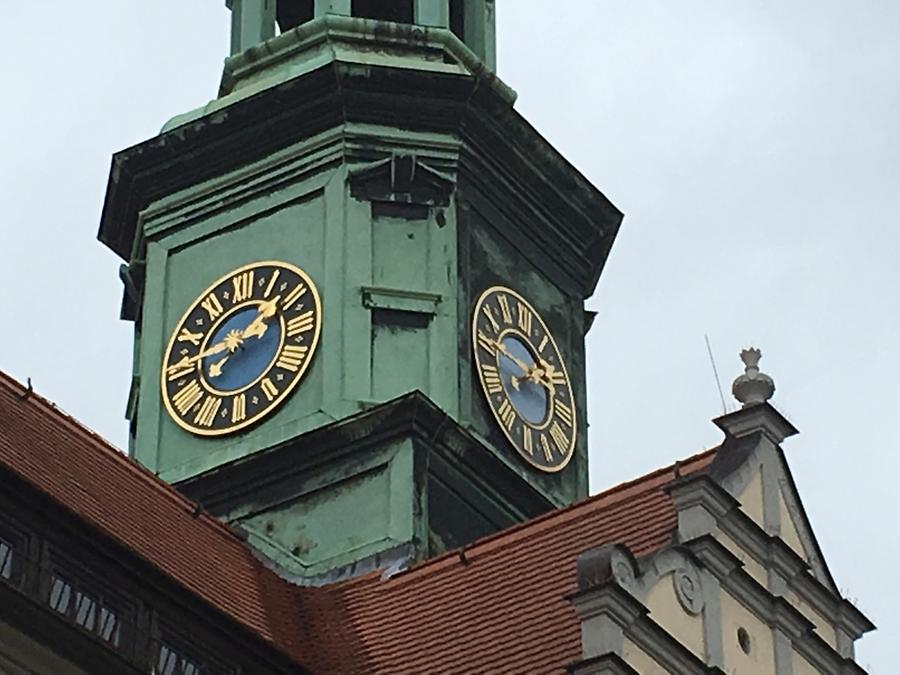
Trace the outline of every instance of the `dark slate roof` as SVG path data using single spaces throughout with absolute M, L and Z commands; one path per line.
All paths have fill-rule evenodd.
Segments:
M 560 673 L 581 655 L 579 622 L 566 597 L 576 590 L 576 558 L 582 551 L 613 542 L 626 545 L 638 558 L 672 544 L 677 514 L 667 490 L 676 479 L 704 470 L 716 457 L 716 448 L 615 487 L 579 503 L 506 530 L 387 578 L 380 572 L 325 587 L 304 588 L 291 585 L 266 568 L 232 530 L 206 514 L 194 515 L 196 505 L 35 393 L 25 399 L 23 386 L 0 372 L 0 464 L 224 614 L 260 636 L 274 648 L 316 673 L 531 672 Z

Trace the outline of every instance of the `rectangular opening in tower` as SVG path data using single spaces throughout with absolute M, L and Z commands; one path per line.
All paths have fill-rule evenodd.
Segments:
M 279 31 L 283 33 L 311 20 L 314 18 L 314 0 L 277 0 L 276 9 L 276 15 Z
M 358 17 L 403 23 L 413 23 L 414 12 L 413 5 L 413 0 L 352 0 L 351 12 L 354 17 Z
M 465 0 L 450 0 L 449 9 L 450 29 L 460 40 L 465 41 Z

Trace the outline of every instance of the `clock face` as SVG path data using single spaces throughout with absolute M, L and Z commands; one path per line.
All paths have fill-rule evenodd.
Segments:
M 572 457 L 576 439 L 575 407 L 569 378 L 557 345 L 542 318 L 520 294 L 506 287 L 496 286 L 485 290 L 476 303 L 472 321 L 474 361 L 486 400 L 503 433 L 522 456 L 535 467 L 544 471 L 553 472 L 563 469 Z
M 321 330 L 321 306 L 316 286 L 303 270 L 287 263 L 268 261 L 246 265 L 222 277 L 200 295 L 184 314 L 173 332 L 163 359 L 161 376 L 162 398 L 171 417 L 181 427 L 195 434 L 212 436 L 230 433 L 256 423 L 279 406 L 302 379 L 313 357 Z

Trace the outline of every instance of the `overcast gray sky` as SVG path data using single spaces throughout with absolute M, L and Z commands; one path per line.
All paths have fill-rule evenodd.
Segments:
M 875 673 L 896 673 L 895 641 L 900 629 L 897 517 L 900 513 L 900 421 L 894 396 L 900 376 L 900 296 L 896 261 L 900 252 L 900 4 L 893 0 L 497 0 L 501 77 L 521 94 L 516 107 L 627 215 L 591 307 L 599 312 L 589 339 L 592 490 L 599 490 L 720 442 L 720 432 L 708 421 L 722 412 L 703 338 L 709 334 L 726 391 L 741 368 L 736 354 L 750 343 L 763 348 L 762 368 L 776 380 L 775 404 L 802 432 L 783 444 L 802 497 L 837 582 L 881 628 L 860 643 L 858 659 Z M 224 0 L 108 0 L 23 2 L 0 1 L 5 56 L 0 129 L 0 368 L 21 380 L 31 376 L 38 391 L 118 445 L 125 445 L 124 409 L 130 372 L 131 326 L 117 320 L 121 291 L 116 258 L 95 240 L 111 153 L 155 135 L 163 122 L 214 97 L 229 36 Z

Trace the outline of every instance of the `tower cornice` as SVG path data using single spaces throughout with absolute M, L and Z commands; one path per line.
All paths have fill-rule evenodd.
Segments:
M 125 260 L 140 259 L 139 214 L 159 199 L 263 159 L 283 149 L 334 128 L 388 128 L 456 137 L 459 143 L 458 167 L 465 168 L 469 179 L 459 187 L 485 193 L 489 198 L 503 191 L 509 198 L 503 200 L 520 224 L 522 246 L 549 250 L 566 263 L 556 271 L 567 287 L 587 298 L 594 290 L 623 215 L 521 116 L 483 73 L 468 75 L 333 62 L 171 129 L 147 141 L 120 152 L 113 157 L 98 238 Z

